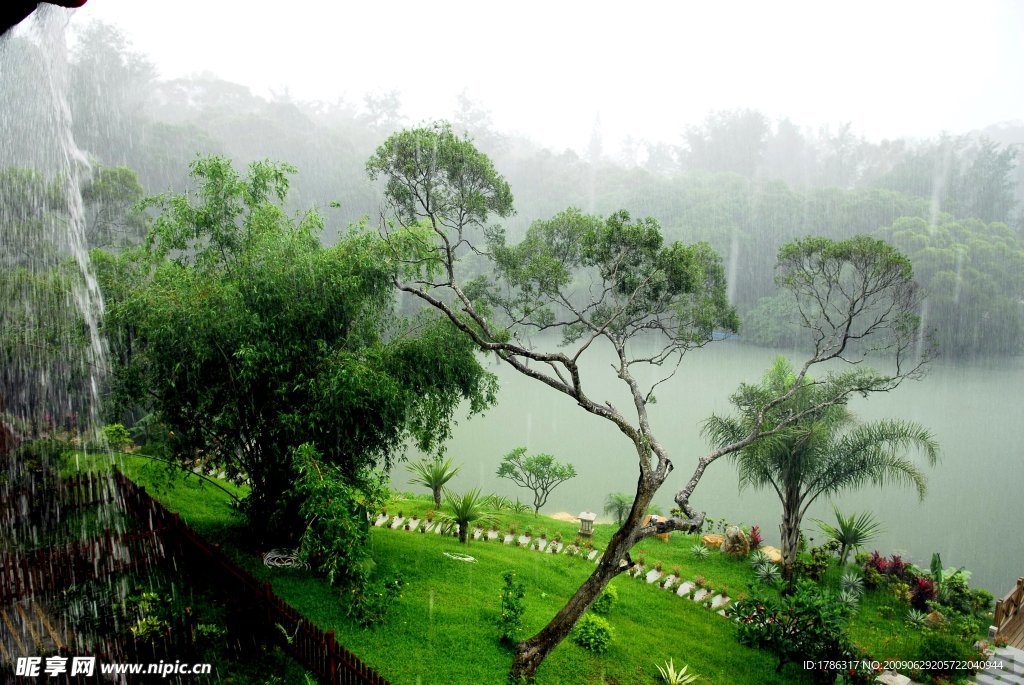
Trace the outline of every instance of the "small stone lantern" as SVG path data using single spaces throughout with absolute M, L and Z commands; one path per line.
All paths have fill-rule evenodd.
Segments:
M 596 514 L 591 512 L 583 512 L 578 516 L 581 526 L 578 534 L 582 537 L 593 537 L 593 525 L 596 518 Z

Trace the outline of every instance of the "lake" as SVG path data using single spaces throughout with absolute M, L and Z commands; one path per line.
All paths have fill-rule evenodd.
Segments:
M 834 501 L 844 513 L 872 511 L 885 530 L 867 549 L 900 554 L 926 568 L 934 551 L 940 552 L 945 566 L 965 566 L 974 573 L 970 582 L 1002 596 L 1024 572 L 1024 545 L 1020 536 L 1024 519 L 1024 409 L 1020 392 L 1024 385 L 1024 359 L 1014 359 L 965 364 L 933 363 L 924 380 L 908 381 L 894 391 L 852 400 L 850 406 L 863 421 L 889 417 L 917 421 L 932 431 L 941 446 L 940 464 L 926 471 L 929 491 L 922 502 L 911 489 L 899 486 L 869 487 L 844 493 Z M 638 470 L 633 445 L 608 422 L 583 411 L 570 398 L 491 359 L 488 366 L 501 380 L 498 402 L 486 415 L 460 421 L 446 450 L 463 469 L 449 485 L 458 491 L 475 486 L 529 503 L 532 494 L 494 475 L 501 457 L 516 446 L 527 446 L 529 453 L 544 452 L 575 465 L 579 476 L 555 489 L 544 511 L 601 511 L 607 493 L 634 490 Z M 669 449 L 675 469 L 654 500 L 668 513 L 674 492 L 687 481 L 698 458 L 709 450 L 700 433 L 701 422 L 711 413 L 730 413 L 729 397 L 741 381 L 758 382 L 776 354 L 785 353 L 795 363 L 803 358 L 793 353 L 754 347 L 728 340 L 688 353 L 675 378 L 659 387 L 650 416 L 656 437 Z M 781 506 L 773 490 L 738 490 L 734 465 L 724 458 L 710 466 L 690 501 L 713 517 L 726 517 L 735 523 L 759 524 L 767 542 L 777 545 Z M 625 415 L 631 405 L 622 384 L 610 370 L 611 350 L 595 350 L 584 366 L 585 391 L 596 400 L 610 399 Z M 820 544 L 824 539 L 813 519 L 834 520 L 830 500 L 815 501 L 804 520 L 804 532 Z M 396 489 L 417 490 L 400 465 L 391 472 Z

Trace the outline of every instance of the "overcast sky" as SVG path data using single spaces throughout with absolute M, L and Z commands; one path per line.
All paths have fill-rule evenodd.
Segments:
M 1024 3 L 1013 0 L 805 2 L 593 2 L 373 2 L 230 0 L 91 0 L 74 14 L 73 25 L 95 18 L 114 24 L 170 78 L 207 71 L 265 94 L 287 90 L 294 98 L 361 101 L 364 93 L 401 90 L 406 117 L 412 122 L 451 116 L 461 90 L 490 110 L 499 129 L 524 133 L 553 147 L 585 148 L 599 114 L 607 148 L 623 136 L 677 142 L 683 129 L 716 109 L 752 108 L 811 127 L 852 122 L 855 131 L 872 139 L 967 131 L 1001 121 L 1024 119 Z

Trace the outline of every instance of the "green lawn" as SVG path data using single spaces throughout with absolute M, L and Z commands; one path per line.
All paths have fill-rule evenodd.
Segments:
M 323 628 L 335 630 L 339 641 L 398 685 L 438 683 L 502 683 L 511 661 L 511 652 L 498 644 L 496 623 L 502 572 L 513 568 L 527 587 L 526 635 L 540 628 L 560 607 L 593 568 L 592 562 L 560 555 L 543 554 L 494 542 L 472 541 L 465 547 L 451 537 L 373 528 L 370 544 L 379 575 L 400 573 L 407 584 L 385 625 L 364 631 L 346 618 L 339 593 L 309 572 L 265 568 L 258 557 L 241 549 L 242 521 L 226 493 L 197 478 L 168 473 L 164 465 L 130 454 L 115 457 L 123 470 L 202 534 L 219 543 L 255 576 L 271 582 L 275 592 Z M 702 676 L 702 682 L 763 684 L 808 682 L 805 672 L 791 666 L 780 675 L 774 674 L 774 661 L 768 654 L 737 645 L 730 621 L 691 601 L 624 575 L 613 581 L 621 600 L 608 618 L 616 634 L 610 650 L 598 657 L 567 640 L 555 650 L 537 674 L 540 683 L 656 683 L 656 666 L 671 658 Z M 698 538 L 676 534 L 667 542 L 652 538 L 639 545 L 633 555 L 643 554 L 648 568 L 660 560 L 666 573 L 675 565 L 688 580 L 700 575 L 732 596 L 748 591 L 754 578 L 749 565 L 715 552 L 700 561 L 689 551 Z M 850 626 L 851 637 L 877 657 L 913 658 L 920 636 L 903 626 L 903 610 L 885 592 L 868 592 Z M 579 525 L 531 515 L 502 512 L 500 530 L 514 524 L 519 532 L 562 534 L 563 543 L 573 541 Z M 424 515 L 434 507 L 429 497 L 396 495 L 387 508 L 389 514 Z M 613 531 L 612 525 L 597 525 L 593 542 L 600 549 Z M 477 561 L 469 563 L 448 559 L 443 552 L 469 552 Z M 833 568 L 827 579 L 837 583 L 839 573 Z M 224 487 L 240 496 L 244 492 L 230 484 Z

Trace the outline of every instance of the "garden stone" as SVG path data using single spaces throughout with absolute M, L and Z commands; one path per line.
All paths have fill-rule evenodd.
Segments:
M 530 542 L 531 538 L 525 535 L 520 535 L 517 539 L 518 544 L 522 546 L 526 546 Z
M 698 602 L 705 598 L 709 594 L 707 590 L 701 587 L 693 596 L 693 601 Z
M 674 583 L 678 580 L 677 576 L 673 575 L 669 575 L 666 579 L 662 589 L 670 589 Z
M 506 534 L 503 539 L 503 544 L 507 545 L 513 542 L 515 536 L 511 534 Z
M 713 609 L 718 609 L 722 607 L 730 602 L 730 598 L 724 595 L 718 594 L 720 595 L 716 595 L 712 598 L 711 607 Z
M 686 581 L 679 585 L 676 591 L 677 596 L 681 596 L 688 595 L 689 591 L 694 587 L 694 583 L 690 581 Z
M 554 542 L 549 545 L 547 549 L 548 553 L 557 554 L 562 550 L 563 546 L 562 543 Z
M 587 556 L 587 560 L 591 560 L 595 558 L 597 556 L 598 552 L 597 550 L 592 550 Z
M 473 531 L 472 538 L 474 540 L 479 540 L 483 533 L 480 529 L 476 529 Z
M 645 579 L 648 584 L 652 583 L 658 580 L 662 576 L 662 572 L 655 569 L 653 569 L 647 573 Z
M 783 559 L 781 550 L 775 547 L 768 545 L 763 545 L 758 548 L 768 559 L 772 563 L 777 565 L 782 563 Z
M 405 519 L 404 517 L 396 517 L 393 521 L 390 527 L 392 529 L 396 529 L 400 528 Z
M 438 522 L 433 531 L 436 534 L 441 534 L 444 527 L 441 522 Z
M 913 681 L 908 677 L 892 671 L 886 671 L 877 678 L 875 682 L 887 685 L 908 685 Z
M 389 517 L 385 514 L 382 514 L 375 520 L 373 524 L 375 527 L 379 527 L 388 521 Z
M 406 529 L 410 532 L 414 532 L 416 530 L 420 523 L 419 519 L 411 519 L 407 524 L 408 528 Z
M 499 535 L 497 531 L 493 530 L 489 530 L 487 534 L 488 541 L 489 540 L 493 540 L 497 539 Z
M 540 539 L 537 541 L 536 550 L 539 551 L 544 551 L 545 547 L 548 545 L 548 541 L 545 539 Z
M 725 538 L 721 547 L 721 551 L 733 557 L 740 558 L 746 558 L 750 553 L 750 543 L 745 533 L 737 526 L 729 526 L 726 531 Z
M 725 539 L 723 535 L 717 534 L 707 534 L 702 536 L 701 543 L 707 548 L 716 550 L 720 549 Z

